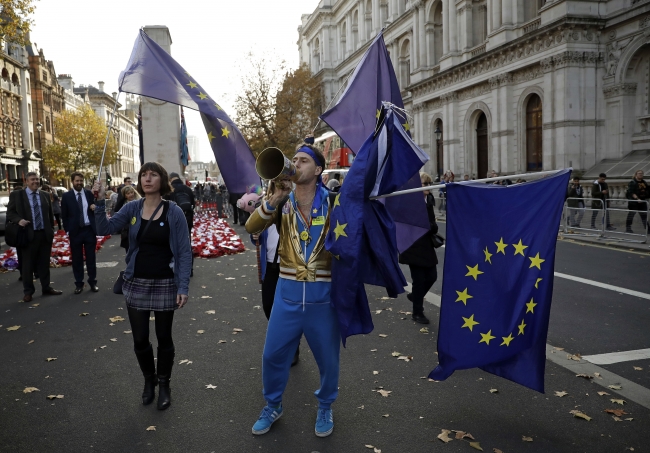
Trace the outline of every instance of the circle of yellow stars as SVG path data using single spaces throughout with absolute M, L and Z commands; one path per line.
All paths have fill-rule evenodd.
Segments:
M 202 91 L 198 84 L 191 79 L 191 75 L 187 72 L 184 73 L 189 77 L 189 82 L 185 85 L 189 87 L 188 93 L 191 90 L 197 90 L 198 88 L 199 94 L 191 93 L 189 94 L 198 97 L 202 101 L 210 98 L 207 94 L 202 92 Z M 227 127 L 221 128 L 221 137 L 226 137 L 224 138 L 229 139 L 229 135 L 232 131 Z M 208 138 L 210 142 L 217 137 L 212 131 L 208 131 Z M 223 110 L 217 102 L 214 102 L 214 106 L 217 110 L 221 111 Z
M 498 242 L 494 242 L 497 250 L 492 254 L 487 246 L 483 251 L 485 257 L 484 262 L 492 265 L 492 257 L 500 253 L 505 256 L 507 247 L 512 246 L 514 249 L 513 256 L 520 255 L 526 259 L 526 250 L 528 246 L 523 244 L 521 239 L 515 244 L 508 244 L 503 242 L 503 237 Z M 455 302 L 461 302 L 466 306 L 469 299 L 473 299 L 475 297 L 469 294 L 469 288 L 467 287 L 461 291 L 456 291 L 457 295 Z M 479 269 L 479 263 L 474 266 L 466 265 L 467 270 L 466 277 L 473 278 L 476 282 L 481 274 L 485 273 Z M 530 262 L 529 269 L 536 268 L 541 271 L 541 267 L 545 260 L 537 253 L 536 255 L 527 257 Z M 475 318 L 474 314 L 468 317 L 462 317 L 464 322 L 461 328 L 468 328 L 471 333 L 474 327 L 481 324 Z M 492 340 L 496 338 L 489 329 L 486 333 L 479 332 L 481 338 L 478 343 L 489 345 Z M 515 337 L 511 331 L 507 336 L 503 337 L 500 346 L 504 346 L 508 347 Z M 529 302 L 525 304 L 527 309 L 525 314 L 530 313 L 534 314 L 534 309 L 536 304 L 533 297 Z M 517 327 L 518 331 L 517 336 L 525 334 L 525 329 L 527 326 L 523 318 Z M 536 289 L 539 289 L 538 285 L 543 279 L 538 277 L 534 285 Z

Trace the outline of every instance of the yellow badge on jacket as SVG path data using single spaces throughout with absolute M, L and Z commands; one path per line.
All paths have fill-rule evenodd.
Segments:
M 325 223 L 325 217 L 323 216 L 318 216 L 312 219 L 312 225 L 317 226 L 326 224 Z
M 131 225 L 135 225 L 136 221 L 136 217 L 134 217 L 136 216 L 132 217 L 131 221 Z

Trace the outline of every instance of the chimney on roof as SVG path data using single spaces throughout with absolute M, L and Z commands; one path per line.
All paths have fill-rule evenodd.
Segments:
M 98 83 L 98 87 L 100 92 L 104 92 L 104 83 L 103 81 L 99 81 Z
M 115 100 L 117 96 L 117 92 L 113 92 L 112 95 L 112 96 Z

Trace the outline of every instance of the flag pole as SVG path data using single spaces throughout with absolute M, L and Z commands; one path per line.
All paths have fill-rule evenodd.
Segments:
M 526 177 L 535 179 L 555 174 L 564 170 L 555 170 L 532 173 L 528 173 L 495 177 L 468 181 L 461 181 L 455 184 L 464 185 L 478 183 L 485 183 L 509 179 L 520 178 Z M 381 198 L 385 198 L 431 190 L 446 187 L 446 184 L 439 184 L 430 186 L 399 191 L 387 194 L 370 197 L 370 200 L 375 200 Z
M 106 151 L 108 142 L 113 125 L 116 114 L 117 104 L 118 104 L 118 100 L 121 94 L 121 91 L 118 91 L 115 101 L 112 115 L 110 119 L 109 125 L 107 129 L 107 132 L 104 146 L 100 163 L 97 182 L 101 182 L 101 174 L 105 156 Z

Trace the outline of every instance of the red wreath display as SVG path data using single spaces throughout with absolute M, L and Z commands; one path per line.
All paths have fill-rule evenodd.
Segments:
M 245 247 L 240 238 L 225 220 L 218 218 L 218 214 L 214 211 L 196 214 L 194 218 L 194 224 L 191 244 L 193 253 L 195 257 L 210 258 L 236 254 L 245 251 Z

